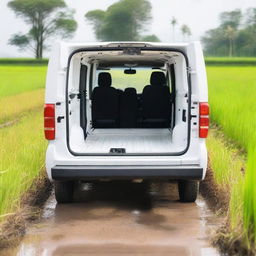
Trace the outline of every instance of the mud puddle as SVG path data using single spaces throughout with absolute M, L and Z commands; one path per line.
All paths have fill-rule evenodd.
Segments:
M 74 197 L 75 203 L 67 205 L 57 205 L 53 194 L 44 206 L 42 218 L 29 228 L 26 235 L 18 247 L 2 251 L 0 255 L 17 256 L 34 256 L 41 255 L 46 256 L 69 255 L 147 255 L 214 256 L 221 255 L 210 244 L 209 238 L 212 231 L 221 223 L 208 208 L 204 200 L 200 196 L 196 203 L 185 204 L 178 202 L 177 189 L 176 184 L 156 183 L 150 185 L 138 184 L 122 182 L 123 183 L 112 183 L 82 184 L 76 189 Z

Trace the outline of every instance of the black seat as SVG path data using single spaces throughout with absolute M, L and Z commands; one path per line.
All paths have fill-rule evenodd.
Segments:
M 112 81 L 111 75 L 106 72 L 101 72 L 98 77 L 98 83 L 99 87 L 94 88 L 92 95 L 92 124 L 94 128 L 114 128 L 118 127 L 119 120 L 119 93 L 115 88 L 111 87 Z
M 120 127 L 123 128 L 135 128 L 137 127 L 138 109 L 138 104 L 137 93 L 135 88 L 126 88 L 123 94 L 121 95 L 120 100 Z
M 170 127 L 171 113 L 171 95 L 169 89 L 166 85 L 166 80 L 164 72 L 152 72 L 150 82 L 151 84 L 146 86 L 143 91 L 141 98 L 142 109 L 143 127 L 148 128 L 166 128 Z

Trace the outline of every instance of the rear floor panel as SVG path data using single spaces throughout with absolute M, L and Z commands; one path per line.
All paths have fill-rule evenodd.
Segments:
M 93 129 L 87 136 L 84 147 L 82 150 L 85 153 L 109 153 L 111 148 L 124 148 L 126 151 L 126 153 L 152 153 L 156 152 L 160 153 L 167 152 L 172 152 L 173 150 L 171 131 L 168 129 Z

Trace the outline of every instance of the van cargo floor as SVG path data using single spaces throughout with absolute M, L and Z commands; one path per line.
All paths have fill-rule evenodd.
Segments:
M 125 149 L 126 153 L 157 153 L 172 152 L 173 150 L 171 131 L 168 129 L 93 129 L 87 136 L 85 142 L 85 146 L 83 150 L 84 153 L 109 153 L 111 148 L 121 148 Z

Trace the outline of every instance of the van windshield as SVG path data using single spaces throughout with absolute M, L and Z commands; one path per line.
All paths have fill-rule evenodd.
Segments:
M 111 68 L 106 71 L 106 72 L 110 73 L 112 78 L 112 87 L 123 90 L 126 88 L 131 87 L 136 88 L 137 93 L 142 93 L 143 89 L 145 86 L 150 84 L 150 79 L 152 72 L 158 71 L 162 71 L 163 72 L 164 71 L 159 69 L 145 68 L 131 68 L 131 69 L 136 71 L 136 73 L 134 74 L 125 74 L 124 72 L 125 70 L 129 70 L 129 68 Z M 98 74 L 105 71 L 106 70 L 97 70 L 97 76 L 98 78 Z

